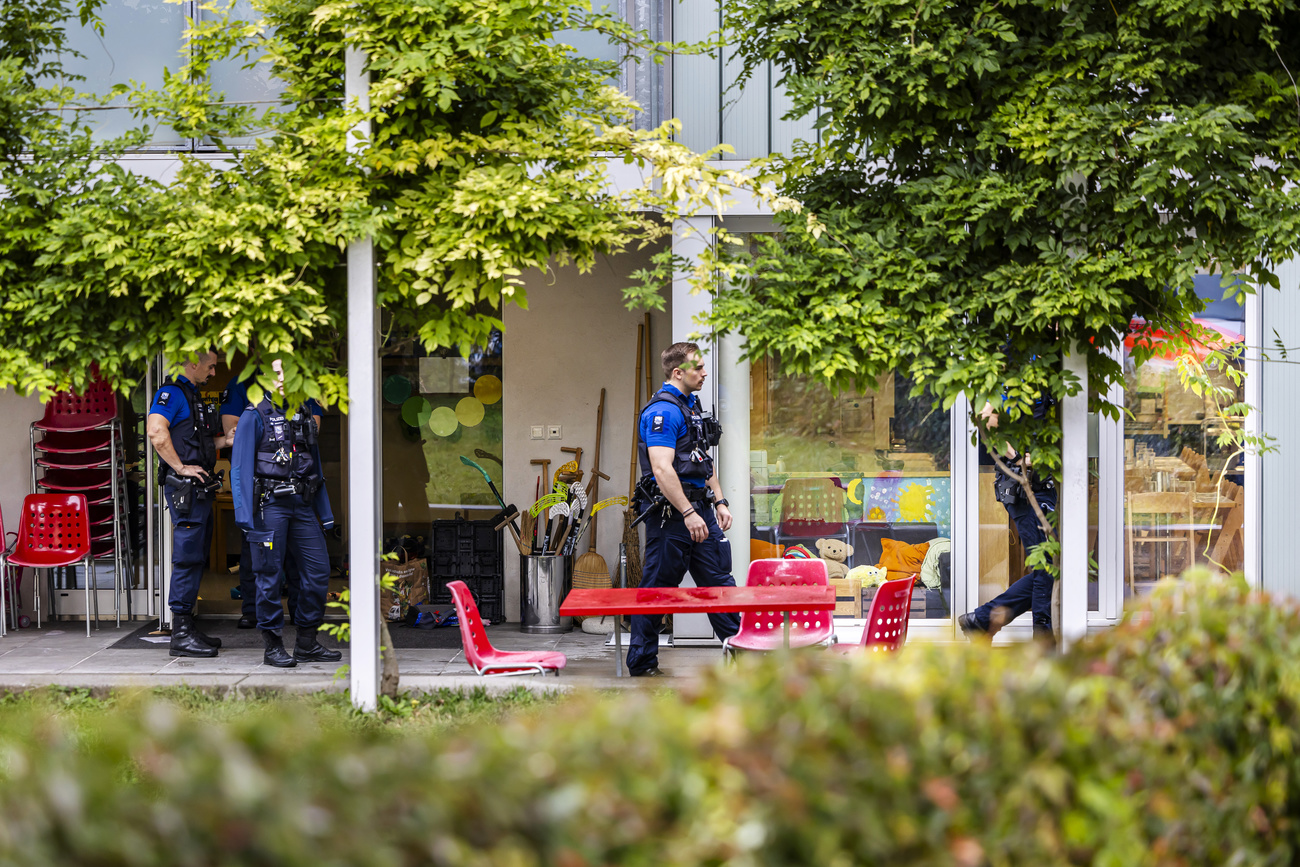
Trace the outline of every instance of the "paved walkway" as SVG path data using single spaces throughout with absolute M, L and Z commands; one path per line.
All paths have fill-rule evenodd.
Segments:
M 149 649 L 108 649 L 138 625 L 124 622 L 120 629 L 108 624 L 86 637 L 83 623 L 48 624 L 42 629 L 11 630 L 0 642 L 0 692 L 52 685 L 101 689 L 185 685 L 220 690 L 306 692 L 324 690 L 347 691 L 348 678 L 335 678 L 335 671 L 349 659 L 346 649 L 341 663 L 300 665 L 286 671 L 263 665 L 261 649 L 227 649 L 214 659 L 182 659 L 170 657 L 165 643 Z M 525 677 L 479 678 L 470 668 L 461 649 L 398 649 L 402 689 L 418 692 L 441 688 L 485 687 L 493 691 L 525 686 L 532 689 L 619 688 L 661 688 L 683 685 L 722 660 L 719 647 L 663 647 L 659 663 L 670 678 L 614 678 L 614 648 L 605 646 L 606 636 L 589 635 L 577 630 L 557 636 L 526 635 L 515 631 L 493 631 L 493 644 L 503 650 L 560 650 L 569 660 L 560 677 Z

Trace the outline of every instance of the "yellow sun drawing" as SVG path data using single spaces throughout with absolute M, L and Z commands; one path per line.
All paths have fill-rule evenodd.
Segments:
M 933 489 L 930 485 L 923 485 L 914 483 L 904 488 L 900 489 L 898 497 L 899 517 L 900 522 L 923 522 L 927 520 L 930 504 L 930 499 Z

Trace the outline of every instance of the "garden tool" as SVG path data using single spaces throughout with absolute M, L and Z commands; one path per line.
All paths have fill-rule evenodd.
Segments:
M 542 469 L 537 494 L 540 498 L 544 492 L 549 491 L 550 476 L 548 472 L 550 463 L 550 459 L 534 459 L 530 460 L 530 465 L 540 465 Z M 548 516 L 544 511 L 541 516 L 541 521 L 538 528 L 544 531 Z M 537 512 L 533 510 L 533 516 L 537 517 Z M 545 486 L 544 490 L 541 486 Z
M 633 523 L 636 517 L 633 509 L 629 508 L 624 513 L 624 523 L 622 545 L 626 563 L 622 571 L 625 586 L 636 587 L 641 583 L 641 548 L 640 535 Z M 641 382 L 645 335 L 645 325 L 638 325 L 636 372 L 634 384 L 634 408 L 631 439 L 631 454 L 629 472 L 629 497 L 635 489 L 637 479 L 638 461 L 639 419 L 637 415 L 641 408 Z
M 504 509 L 508 508 L 491 478 L 484 468 L 480 465 L 467 457 L 462 455 L 459 460 L 465 465 L 472 467 L 480 472 L 497 500 L 499 505 Z M 519 532 L 518 528 L 512 523 L 511 526 L 512 533 L 517 536 Z
M 520 554 L 526 554 L 523 544 L 521 536 L 515 522 L 520 513 L 513 504 L 505 507 L 505 511 L 509 514 L 494 528 L 498 531 L 508 526 L 515 541 Z
M 593 529 L 591 543 L 587 552 L 577 559 L 573 571 L 573 588 L 606 589 L 610 587 L 609 567 L 605 560 L 597 551 L 597 536 L 595 530 L 595 517 L 597 509 L 593 508 L 589 514 Z M 603 474 L 599 470 L 606 389 L 602 388 L 597 413 L 596 440 L 591 481 L 591 489 L 588 493 L 594 498 L 600 478 Z

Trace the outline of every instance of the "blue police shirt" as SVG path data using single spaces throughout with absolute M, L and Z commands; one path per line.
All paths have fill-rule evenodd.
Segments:
M 639 430 L 642 442 L 648 447 L 665 447 L 675 449 L 678 439 L 687 433 L 688 422 L 679 406 L 661 398 L 648 405 L 640 417 Z M 664 383 L 661 390 L 675 394 L 690 406 L 698 405 L 698 398 L 693 396 L 689 398 L 669 383 Z M 682 484 L 701 488 L 705 486 L 705 480 L 686 478 L 680 480 Z
M 149 409 L 150 416 L 156 414 L 165 418 L 170 426 L 189 418 L 190 413 L 186 396 L 178 383 L 190 383 L 183 375 L 176 378 L 176 382 L 163 385 L 157 392 Z

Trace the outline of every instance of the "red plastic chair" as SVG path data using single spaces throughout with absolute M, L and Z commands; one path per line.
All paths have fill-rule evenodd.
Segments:
M 112 430 L 76 431 L 47 430 L 43 438 L 35 443 L 36 451 L 52 454 L 79 454 L 107 449 L 111 446 Z
M 838 645 L 832 649 L 842 653 L 871 652 L 897 652 L 905 643 L 909 622 L 909 614 L 912 589 L 919 575 L 915 574 L 907 578 L 887 581 L 879 587 L 873 600 L 861 643 L 855 644 Z
M 36 430 L 47 431 L 80 432 L 102 429 L 111 426 L 118 416 L 117 395 L 107 383 L 97 380 L 91 384 L 84 394 L 79 395 L 68 392 L 56 392 L 46 404 L 43 418 L 32 425 Z
M 829 583 L 825 561 L 818 559 L 761 559 L 750 562 L 747 586 L 789 586 L 808 585 L 825 586 Z M 766 612 L 743 612 L 738 633 L 723 642 L 724 655 L 734 656 L 736 651 L 769 652 L 784 648 L 784 614 L 779 611 Z M 835 640 L 832 611 L 794 611 L 790 618 L 790 649 L 833 644 Z
M 553 651 L 523 652 L 501 651 L 494 648 L 487 638 L 477 606 L 467 585 L 461 581 L 453 581 L 448 584 L 457 613 L 465 653 L 468 662 L 480 676 L 487 677 L 520 674 L 544 674 L 553 671 L 558 678 L 559 672 L 568 663 L 564 653 Z
M 96 581 L 91 556 L 91 545 L 86 498 L 79 494 L 30 494 L 25 499 L 17 539 L 12 551 L 5 554 L 0 565 L 0 572 L 9 565 L 24 566 L 36 569 L 49 569 L 74 565 L 80 562 L 85 568 L 86 582 L 87 637 L 90 637 L 91 585 Z M 38 624 L 40 619 L 39 581 L 34 595 Z M 93 595 L 97 629 L 99 616 L 97 591 Z M 0 618 L 4 618 L 8 612 L 0 606 Z M 0 605 L 4 606 L 3 594 L 0 594 Z

